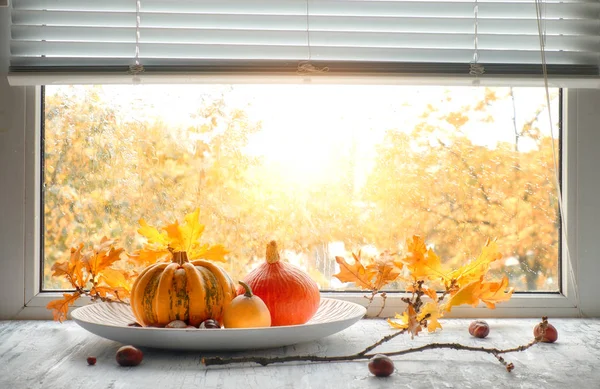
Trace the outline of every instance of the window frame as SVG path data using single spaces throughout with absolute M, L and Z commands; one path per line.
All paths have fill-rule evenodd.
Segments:
M 576 266 L 578 262 L 578 238 L 576 234 L 578 223 L 578 213 L 577 205 L 579 168 L 578 141 L 580 111 L 578 106 L 579 90 L 565 89 L 562 95 L 563 132 L 561 148 L 563 161 L 562 171 L 563 196 L 565 205 L 564 214 L 568 244 L 561 244 L 562 256 L 561 271 L 562 293 L 548 293 L 540 292 L 515 294 L 509 302 L 499 304 L 495 310 L 489 310 L 483 305 L 475 308 L 466 306 L 457 307 L 445 317 L 539 317 L 545 315 L 557 317 L 573 317 L 581 315 L 580 304 L 582 291 L 593 291 L 593 285 L 577 285 L 573 281 L 569 267 L 569 260 L 573 265 L 574 274 L 577 274 Z M 40 251 L 41 189 L 41 131 L 42 121 L 41 87 L 22 87 L 24 94 L 23 140 L 25 148 L 24 169 L 24 201 L 22 205 L 23 223 L 23 257 L 14 259 L 15 263 L 21 259 L 23 267 L 24 296 L 21 308 L 14 318 L 25 319 L 44 319 L 51 318 L 50 311 L 45 308 L 49 301 L 61 296 L 61 292 L 40 292 Z M 403 310 L 405 305 L 401 300 L 403 293 L 389 293 L 381 317 L 387 317 Z M 362 292 L 323 292 L 324 297 L 337 298 L 366 305 L 367 301 Z M 381 299 L 377 298 L 370 306 L 369 313 L 375 315 L 381 308 Z M 75 306 L 80 306 L 90 303 L 89 299 L 80 299 Z M 592 312 L 598 312 L 600 303 L 590 308 Z M 600 91 L 595 91 L 598 101 L 600 101 Z M 13 287 L 18 285 L 17 279 L 10 278 L 15 280 Z M 596 116 L 600 118 L 600 114 L 594 112 Z

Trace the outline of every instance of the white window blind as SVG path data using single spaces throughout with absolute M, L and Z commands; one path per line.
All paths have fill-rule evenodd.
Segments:
M 12 0 L 10 76 L 50 74 L 127 74 L 135 59 L 136 47 L 145 76 L 164 73 L 295 74 L 299 64 L 308 61 L 317 70 L 326 70 L 329 75 L 346 74 L 409 74 L 468 75 L 477 41 L 477 61 L 485 68 L 481 77 L 503 75 L 518 77 L 541 75 L 540 39 L 535 0 L 484 0 L 472 1 L 448 0 L 177 0 L 115 0 Z M 600 48 L 600 3 L 596 0 L 546 0 L 538 2 L 549 76 L 593 79 L 597 77 Z

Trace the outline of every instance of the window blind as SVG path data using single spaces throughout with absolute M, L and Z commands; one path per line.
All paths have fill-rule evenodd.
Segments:
M 477 62 L 483 66 L 481 77 L 499 75 L 519 77 L 538 76 L 542 73 L 537 11 L 535 0 L 434 0 L 177 0 L 41 0 L 13 0 L 11 13 L 10 76 L 56 74 L 128 74 L 136 54 L 146 76 L 163 73 L 210 74 L 297 74 L 300 64 L 309 62 L 312 72 L 326 71 L 328 75 L 371 74 L 468 75 L 477 44 Z M 598 62 L 600 50 L 600 3 L 596 0 L 543 0 L 539 6 L 548 74 L 555 77 L 592 78 L 598 77 Z

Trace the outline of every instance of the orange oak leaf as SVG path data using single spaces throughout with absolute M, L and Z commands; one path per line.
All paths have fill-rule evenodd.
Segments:
M 488 308 L 494 309 L 496 303 L 507 301 L 510 299 L 514 290 L 513 288 L 508 288 L 508 279 L 505 275 L 500 282 L 484 282 L 482 277 L 478 280 L 470 283 L 461 288 L 454 294 L 450 298 L 445 305 L 444 309 L 449 312 L 455 306 L 466 304 L 476 306 L 481 302 L 485 303 Z
M 51 269 L 54 277 L 58 277 L 62 276 L 66 278 L 74 288 L 84 288 L 86 285 L 88 280 L 83 272 L 84 264 L 82 258 L 82 251 L 85 245 L 81 244 L 76 248 L 74 247 L 70 249 L 70 258 L 66 261 L 59 261 L 54 264 Z
M 52 309 L 52 313 L 55 320 L 62 322 L 67 318 L 68 309 L 81 295 L 78 291 L 72 294 L 66 293 L 63 294 L 63 298 L 61 299 L 54 300 L 48 303 L 46 307 L 48 309 Z
M 414 339 L 422 329 L 421 325 L 416 312 L 412 304 L 409 304 L 406 310 L 401 315 L 397 314 L 394 317 L 402 322 L 397 322 L 391 319 L 387 319 L 388 322 L 392 327 L 400 329 L 406 329 L 411 335 L 411 339 Z
M 126 289 L 122 287 L 113 287 L 101 285 L 97 285 L 90 289 L 90 295 L 93 297 L 97 295 L 103 298 L 111 297 L 118 300 L 121 300 L 130 296 L 130 292 Z
M 371 264 L 367 266 L 367 272 L 373 276 L 374 276 L 374 280 L 372 281 L 372 285 L 374 290 L 380 290 L 384 286 L 389 283 L 395 281 L 399 276 L 402 270 L 392 262 L 386 262 L 384 263 L 378 262 Z
M 434 280 L 441 280 L 446 281 L 449 279 L 446 271 L 441 264 L 441 260 L 433 250 L 427 248 L 423 239 L 419 236 L 416 235 L 407 240 L 408 255 L 402 259 L 410 271 L 411 276 L 415 280 L 423 280 L 427 279 Z
M 343 282 L 353 282 L 358 288 L 373 290 L 374 286 L 371 281 L 372 273 L 368 271 L 362 264 L 358 256 L 353 253 L 354 261 L 353 265 L 349 263 L 342 257 L 336 256 L 335 259 L 340 267 L 340 273 L 332 275 Z
M 133 282 L 133 277 L 127 272 L 109 268 L 103 270 L 99 277 L 99 283 L 100 285 L 95 288 L 106 288 L 104 291 L 120 299 L 129 298 L 131 289 Z
M 422 289 L 429 298 L 433 301 L 437 301 L 438 297 L 436 291 L 436 290 L 425 287 L 422 287 Z
M 103 270 L 107 268 L 120 259 L 120 255 L 125 250 L 122 248 L 114 248 L 114 241 L 104 237 L 101 241 L 101 243 L 99 247 L 94 248 L 94 250 L 83 257 L 83 262 L 88 272 L 94 277 L 95 277 Z

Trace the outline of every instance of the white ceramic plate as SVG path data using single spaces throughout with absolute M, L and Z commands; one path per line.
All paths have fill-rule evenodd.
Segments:
M 112 303 L 95 303 L 73 310 L 71 316 L 74 321 L 86 330 L 99 336 L 126 344 L 145 347 L 186 350 L 240 350 L 270 348 L 284 346 L 316 340 L 339 332 L 350 326 L 362 318 L 366 312 L 364 306 L 340 300 L 323 298 L 316 314 L 310 321 L 303 325 L 258 328 L 250 329 L 173 329 L 127 326 L 136 321 L 128 305 Z

